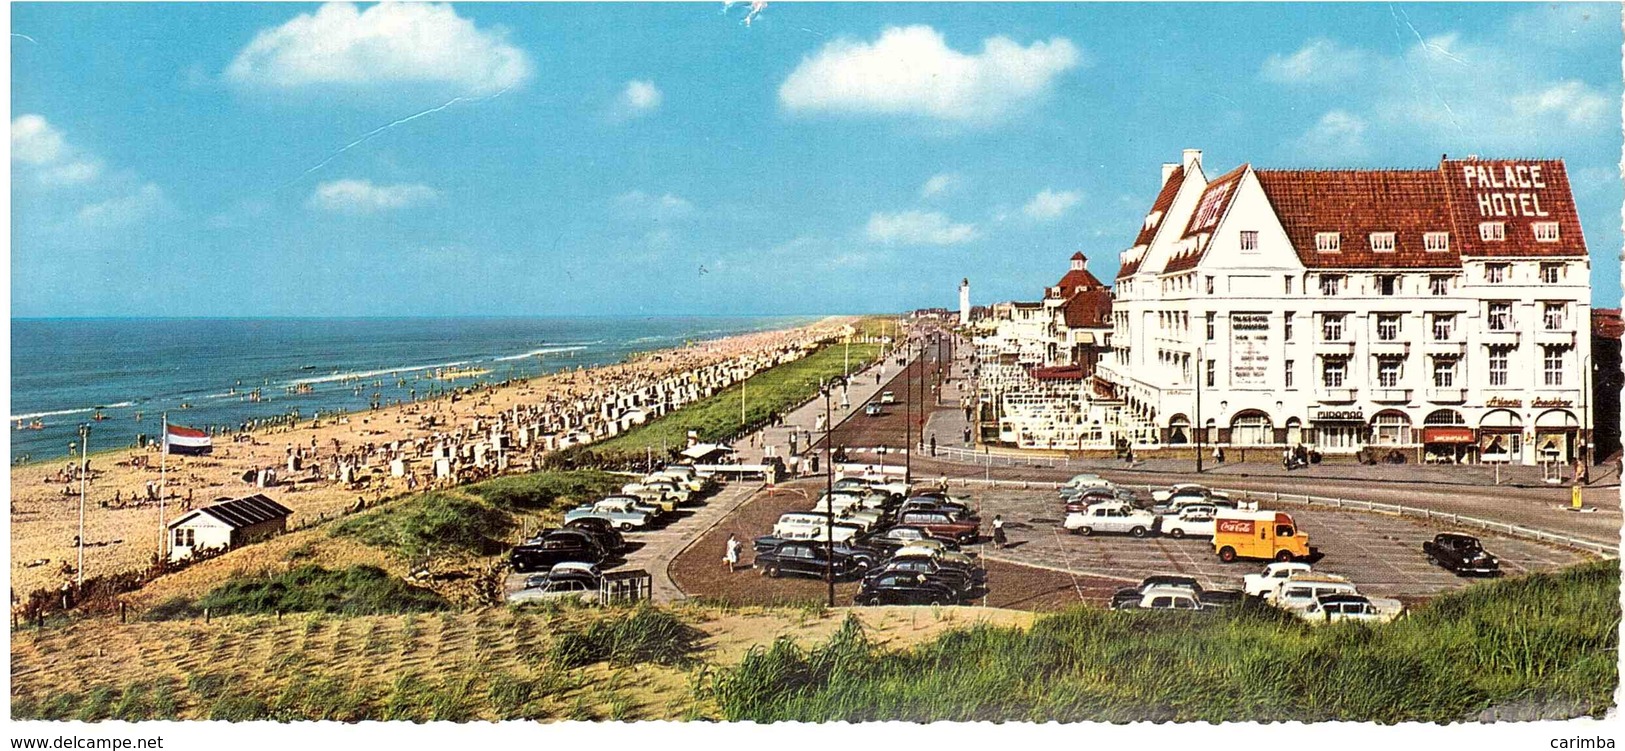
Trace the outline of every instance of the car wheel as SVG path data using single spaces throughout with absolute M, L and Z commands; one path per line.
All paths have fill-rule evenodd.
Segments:
M 1175 528 L 1169 532 L 1169 536 L 1175 539 L 1182 539 L 1185 537 L 1185 533 L 1182 528 Z
M 1137 538 L 1142 538 L 1146 536 L 1146 528 L 1137 525 L 1130 530 L 1130 536 Z
M 1084 536 L 1088 536 L 1092 534 L 1092 528 L 1085 526 L 1079 528 L 1076 530 L 1077 534 Z
M 632 523 L 624 522 L 617 525 L 617 529 L 621 531 L 630 531 L 633 527 Z
M 779 568 L 775 565 L 768 565 L 765 570 L 765 574 L 770 578 L 779 578 L 780 574 Z
M 881 606 L 883 603 L 880 597 L 875 596 L 870 598 L 867 602 L 868 605 L 873 606 Z
M 938 599 L 934 599 L 930 601 L 930 606 L 935 607 L 940 607 L 944 604 Z
M 1236 552 L 1233 547 L 1225 546 L 1219 552 L 1219 557 L 1222 562 L 1229 563 L 1236 561 Z
M 1275 560 L 1279 562 L 1291 562 L 1294 558 L 1292 553 L 1285 550 L 1281 550 L 1276 553 Z

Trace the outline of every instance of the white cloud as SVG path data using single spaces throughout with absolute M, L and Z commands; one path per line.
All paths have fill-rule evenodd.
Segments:
M 1040 221 L 1049 221 L 1059 218 L 1082 200 L 1082 193 L 1075 191 L 1057 191 L 1046 189 L 1037 194 L 1027 203 L 1023 206 L 1022 211 L 1028 218 Z
M 129 225 L 153 215 L 165 207 L 166 199 L 162 190 L 154 183 L 145 183 L 133 191 L 84 206 L 76 214 L 82 224 L 93 227 L 115 227 Z
M 101 175 L 102 169 L 99 160 L 70 146 L 65 137 L 42 116 L 35 114 L 25 114 L 13 119 L 11 138 L 13 161 L 18 162 L 35 181 L 45 186 L 77 185 L 93 181 Z
M 925 198 L 933 198 L 957 190 L 965 184 L 965 179 L 957 173 L 946 172 L 934 175 L 925 182 L 920 191 L 920 197 Z
M 865 230 L 866 237 L 871 241 L 885 244 L 908 245 L 945 245 L 960 244 L 974 240 L 977 236 L 975 226 L 971 224 L 956 224 L 942 213 L 913 210 L 894 213 L 872 213 Z
M 1612 102 L 1607 97 L 1578 81 L 1565 81 L 1540 90 L 1526 92 L 1512 98 L 1511 106 L 1520 117 L 1536 119 L 1554 117 L 1573 125 L 1585 126 L 1600 124 L 1611 108 Z
M 624 109 L 635 115 L 650 113 L 659 108 L 663 99 L 663 93 L 652 81 L 638 80 L 630 80 L 621 94 L 621 103 Z
M 417 184 L 375 185 L 368 180 L 340 179 L 319 184 L 309 199 L 309 206 L 322 210 L 358 214 L 376 213 L 404 208 L 431 200 L 439 193 L 429 186 Z
M 627 212 L 657 220 L 665 220 L 681 218 L 692 213 L 693 207 L 689 201 L 671 193 L 655 195 L 639 190 L 633 190 L 616 197 L 616 204 Z
M 1262 67 L 1261 76 L 1267 80 L 1280 83 L 1303 84 L 1324 84 L 1345 80 L 1359 74 L 1367 66 L 1369 55 L 1360 49 L 1346 47 L 1328 38 L 1317 38 L 1309 41 L 1295 53 L 1289 55 L 1271 54 Z
M 1298 139 L 1296 144 L 1300 152 L 1306 156 L 1328 162 L 1344 162 L 1365 156 L 1368 152 L 1365 139 L 1367 125 L 1364 120 L 1343 110 L 1334 110 L 1324 114 L 1321 119 Z
M 480 30 L 471 20 L 459 17 L 450 5 L 384 2 L 362 10 L 349 3 L 329 3 L 308 14 L 299 15 L 280 26 L 260 31 L 226 68 L 226 79 L 245 86 L 284 89 L 330 86 L 349 87 L 419 83 L 447 85 L 462 95 L 492 94 L 524 82 L 531 74 L 531 62 L 522 50 L 508 43 L 502 30 Z
M 916 116 L 962 123 L 992 122 L 1049 94 L 1060 74 L 1081 65 L 1084 56 L 1068 39 L 1058 37 L 1024 46 L 1002 36 L 985 39 L 980 54 L 967 54 L 949 48 L 941 34 L 928 25 L 886 28 L 873 44 L 844 38 L 831 42 L 814 55 L 803 59 L 779 88 L 780 103 L 790 112 L 809 113 Z

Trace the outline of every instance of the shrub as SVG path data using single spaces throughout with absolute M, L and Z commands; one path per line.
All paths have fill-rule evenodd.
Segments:
M 600 471 L 588 470 L 571 471 L 548 471 L 495 478 L 468 487 L 467 491 L 478 496 L 494 507 L 511 511 L 524 510 L 548 510 L 591 499 L 616 491 L 625 484 L 626 478 Z
M 641 604 L 626 618 L 611 617 L 595 620 L 584 630 L 565 630 L 556 635 L 549 655 L 556 665 L 569 668 L 607 661 L 620 665 L 654 662 L 663 665 L 678 665 L 686 659 L 698 640 L 698 632 L 684 624 L 674 614 Z
M 298 567 L 286 572 L 235 577 L 186 607 L 166 603 L 164 611 L 176 617 L 187 617 L 206 609 L 214 615 L 310 612 L 350 615 L 434 611 L 446 609 L 450 605 L 434 592 L 409 585 L 374 566 L 355 566 L 342 570 L 329 570 L 314 564 Z M 160 608 L 154 608 L 146 617 L 155 620 Z
M 512 515 L 474 498 L 448 492 L 430 492 L 418 497 L 346 519 L 333 528 L 333 536 L 353 536 L 365 543 L 410 559 L 426 555 L 459 554 L 486 555 L 505 547 L 503 540 L 515 524 Z

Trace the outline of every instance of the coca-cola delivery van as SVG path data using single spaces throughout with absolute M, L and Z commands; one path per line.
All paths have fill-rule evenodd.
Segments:
M 1220 509 L 1215 518 L 1214 550 L 1221 560 L 1228 563 L 1240 558 L 1271 559 L 1278 561 L 1289 561 L 1309 556 L 1311 552 L 1308 535 L 1297 528 L 1291 515 L 1278 511 L 1244 511 Z

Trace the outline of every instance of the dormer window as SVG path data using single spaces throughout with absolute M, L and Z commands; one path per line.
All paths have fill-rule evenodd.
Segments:
M 1240 231 L 1240 249 L 1244 252 L 1255 252 L 1258 248 L 1258 231 Z
M 1505 222 L 1482 222 L 1479 226 L 1481 240 L 1488 241 L 1505 241 Z
M 1163 211 L 1154 211 L 1147 215 L 1144 222 L 1143 229 L 1148 230 L 1155 228 L 1160 222 L 1163 215 Z
M 1340 252 L 1340 234 L 1335 232 L 1321 232 L 1316 234 L 1315 238 L 1316 248 L 1317 252 Z
M 1370 238 L 1371 250 L 1374 252 L 1393 252 L 1395 249 L 1395 233 L 1391 232 L 1382 232 L 1380 233 L 1371 233 Z
M 1424 234 L 1424 247 L 1426 252 L 1447 252 L 1449 249 L 1449 232 L 1428 232 Z
M 1538 242 L 1544 242 L 1549 243 L 1559 241 L 1559 226 L 1557 222 L 1535 222 L 1533 226 L 1534 239 Z

